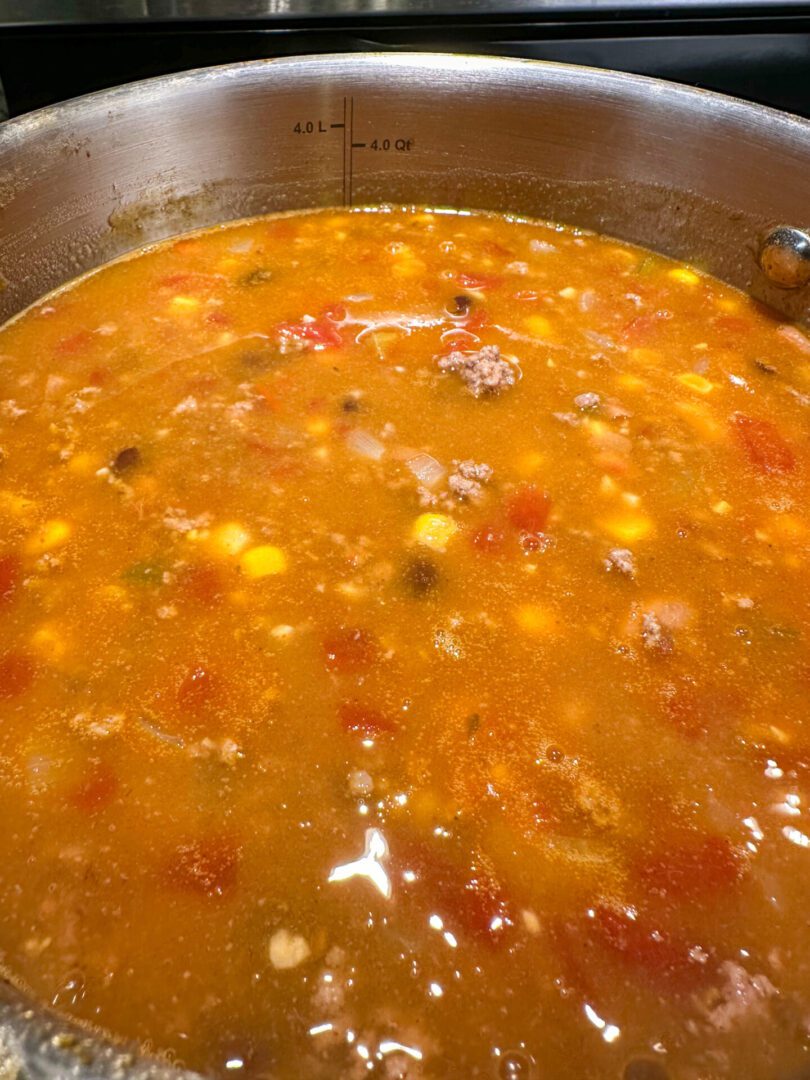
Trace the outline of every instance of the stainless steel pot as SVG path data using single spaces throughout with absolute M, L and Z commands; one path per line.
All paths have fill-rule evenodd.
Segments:
M 695 262 L 797 320 L 810 321 L 810 240 L 800 227 L 810 225 L 810 123 L 731 99 L 631 75 L 533 62 L 475 57 L 408 54 L 356 54 L 255 62 L 176 75 L 102 92 L 6 123 L 0 133 L 0 319 L 10 316 L 60 284 L 125 252 L 180 231 L 241 217 L 285 209 L 383 201 L 486 208 L 573 222 Z M 0 1075 L 19 1078 L 123 1076 L 164 1078 L 186 1075 L 116 1048 L 29 1005 L 11 985 L 0 983 Z

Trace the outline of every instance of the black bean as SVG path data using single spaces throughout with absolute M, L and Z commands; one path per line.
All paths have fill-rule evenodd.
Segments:
M 438 587 L 440 575 L 438 568 L 432 560 L 425 556 L 413 556 L 406 563 L 402 573 L 402 580 L 408 592 L 416 598 L 423 598 L 435 592 Z
M 240 284 L 244 286 L 250 287 L 265 283 L 273 279 L 273 273 L 269 268 L 260 267 L 249 272 L 240 279 Z
M 754 362 L 755 367 L 764 373 L 770 375 L 778 374 L 777 368 L 770 364 L 757 358 Z
M 446 309 L 450 315 L 461 316 L 466 315 L 469 311 L 473 302 L 471 298 L 463 294 L 453 297 L 448 304 Z
M 121 450 L 115 457 L 110 466 L 113 473 L 119 476 L 139 466 L 142 461 L 141 453 L 136 446 L 131 446 Z
M 268 346 L 250 349 L 241 354 L 241 363 L 246 367 L 254 371 L 264 371 L 280 361 L 282 357 L 278 349 L 273 347 Z
M 656 1061 L 648 1058 L 638 1058 L 629 1062 L 623 1071 L 622 1080 L 669 1080 L 669 1074 L 663 1065 Z
M 471 741 L 475 736 L 480 727 L 481 721 L 480 713 L 471 713 L 467 719 L 467 736 Z
M 358 413 L 361 409 L 361 405 L 359 399 L 351 396 L 346 396 L 341 403 L 341 408 L 344 413 Z

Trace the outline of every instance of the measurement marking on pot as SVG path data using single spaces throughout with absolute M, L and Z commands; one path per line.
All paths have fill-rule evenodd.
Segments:
M 354 140 L 354 97 L 349 96 L 342 98 L 342 120 L 338 121 L 323 118 L 301 119 L 295 122 L 292 128 L 293 133 L 300 136 L 314 136 L 342 130 L 342 203 L 347 206 L 353 206 L 354 151 L 405 153 L 412 151 L 416 142 L 412 137 L 381 136 L 377 135 L 365 141 Z

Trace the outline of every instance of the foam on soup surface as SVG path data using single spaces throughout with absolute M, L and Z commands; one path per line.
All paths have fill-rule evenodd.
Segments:
M 554 225 L 486 215 L 383 208 L 253 220 L 178 239 L 114 264 L 41 302 L 0 332 L 0 949 L 5 968 L 55 1008 L 153 1046 L 214 1077 L 603 1080 L 794 1077 L 807 1057 L 810 1019 L 808 617 L 810 339 L 707 275 L 621 243 Z

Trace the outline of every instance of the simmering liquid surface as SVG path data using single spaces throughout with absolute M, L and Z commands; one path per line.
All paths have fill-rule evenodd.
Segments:
M 702 273 L 595 234 L 494 216 L 381 208 L 261 219 L 182 238 L 110 266 L 42 302 L 0 332 L 0 953 L 10 973 L 56 1009 L 143 1042 L 212 1077 L 548 1080 L 793 1080 L 806 1065 L 810 1035 L 809 614 L 810 338 Z

